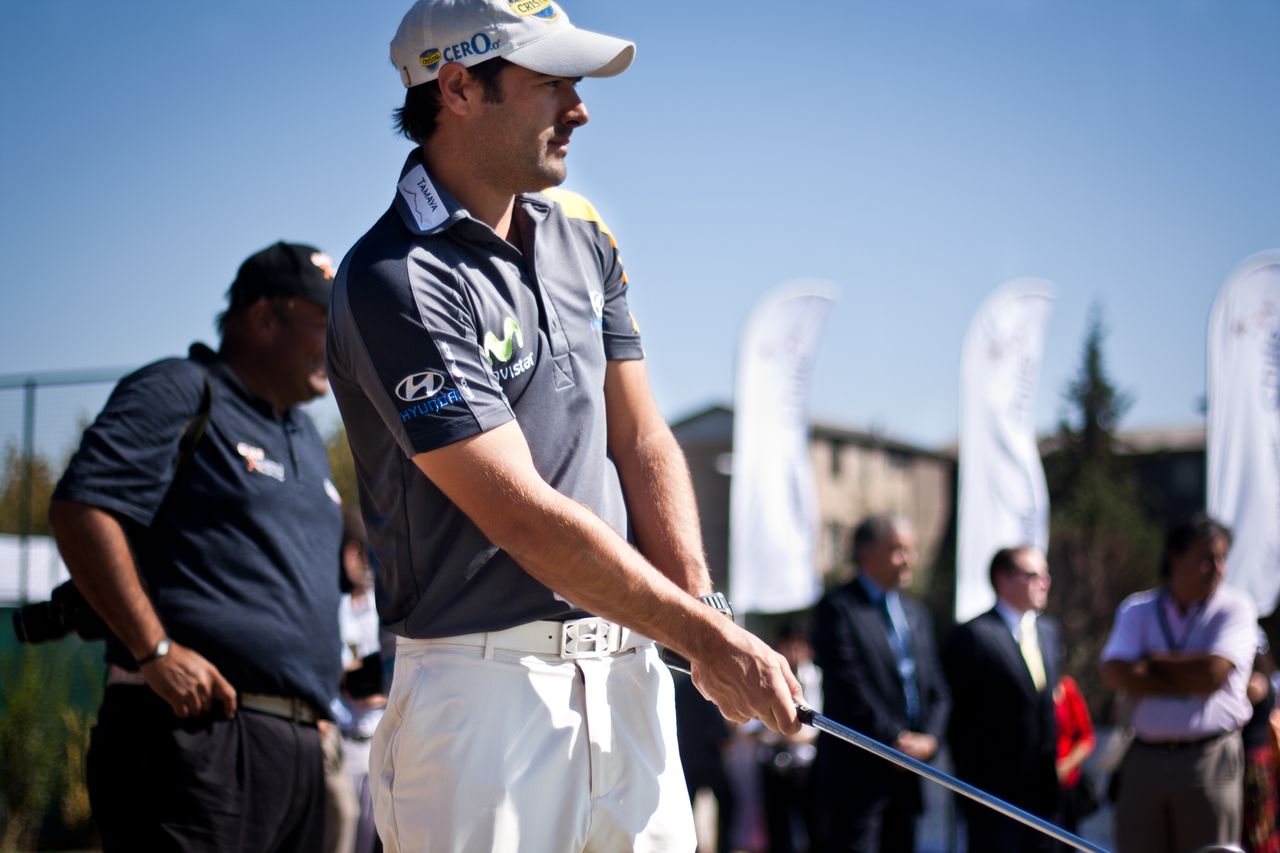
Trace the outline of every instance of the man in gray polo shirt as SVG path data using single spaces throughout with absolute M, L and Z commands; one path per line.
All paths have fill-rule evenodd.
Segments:
M 1167 533 L 1162 586 L 1127 597 L 1118 608 L 1114 626 L 1101 656 L 1104 681 L 1130 698 L 1135 738 L 1119 770 L 1119 794 L 1115 814 L 1117 851 L 1190 852 L 1211 844 L 1234 844 L 1240 841 L 1242 813 L 1243 750 L 1239 730 L 1252 714 L 1245 691 L 1256 649 L 1258 631 L 1254 603 L 1241 592 L 1221 584 L 1231 534 L 1226 527 L 1202 514 L 1172 526 Z
M 674 737 L 673 686 L 652 641 L 672 647 L 692 661 L 695 681 L 731 721 L 759 718 L 772 728 L 794 734 L 800 688 L 783 658 L 715 610 L 686 464 L 651 396 L 637 327 L 627 306 L 627 283 L 611 233 L 585 199 L 557 191 L 537 192 L 563 182 L 570 138 L 589 118 L 575 87 L 580 77 L 621 74 L 634 56 L 632 43 L 573 28 L 564 9 L 546 0 L 422 0 L 405 16 L 390 49 L 407 91 L 399 127 L 420 146 L 405 162 L 391 207 L 346 256 L 335 285 L 328 342 L 329 374 L 355 456 L 366 527 L 381 566 L 378 600 L 382 621 L 400 637 L 388 710 L 373 742 L 371 768 L 379 833 L 387 849 L 479 850 L 692 849 L 695 840 Z

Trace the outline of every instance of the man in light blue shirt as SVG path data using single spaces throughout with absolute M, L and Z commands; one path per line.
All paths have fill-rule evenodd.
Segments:
M 1231 531 L 1207 516 L 1199 515 L 1171 527 L 1167 534 L 1162 586 L 1128 596 L 1118 608 L 1113 630 L 1101 655 L 1104 682 L 1134 700 L 1131 720 L 1136 736 L 1119 770 L 1119 795 L 1115 814 L 1117 850 L 1171 851 L 1190 850 L 1217 843 L 1240 842 L 1244 756 L 1239 730 L 1252 714 L 1245 691 L 1257 645 L 1257 609 L 1246 595 L 1222 583 Z

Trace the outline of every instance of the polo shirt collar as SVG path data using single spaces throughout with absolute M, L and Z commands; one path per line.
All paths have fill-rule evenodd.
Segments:
M 435 234 L 443 231 L 459 220 L 470 217 L 465 208 L 442 188 L 437 185 L 427 170 L 422 155 L 422 148 L 415 148 L 408 156 L 402 168 L 393 205 L 405 226 L 412 232 L 420 235 Z
M 416 148 L 408 156 L 402 168 L 393 205 L 405 226 L 412 232 L 421 235 L 436 234 L 446 230 L 460 220 L 472 218 L 464 206 L 434 181 L 423 160 L 421 148 Z M 516 208 L 521 209 L 535 221 L 544 221 L 552 207 L 552 201 L 540 193 L 519 193 L 514 200 Z
M 1166 613 L 1180 624 L 1184 624 L 1193 618 L 1201 611 L 1207 608 L 1217 595 L 1221 587 L 1221 583 L 1207 598 L 1191 602 L 1185 612 L 1180 607 L 1167 584 L 1163 588 L 1163 594 L 1157 596 L 1157 606 L 1163 607 Z
M 552 203 L 548 197 L 540 193 L 522 193 L 517 195 L 516 200 L 517 207 L 521 207 L 532 217 L 539 220 L 544 220 L 552 207 Z
M 267 416 L 288 423 L 293 420 L 295 407 L 291 407 L 281 414 L 277 414 L 273 405 L 255 394 L 245 385 L 241 378 L 218 353 L 202 343 L 196 342 L 190 345 L 187 358 L 199 364 L 211 374 L 215 376 L 251 405 Z

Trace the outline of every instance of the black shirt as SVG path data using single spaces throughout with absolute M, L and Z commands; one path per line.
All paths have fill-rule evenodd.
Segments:
M 325 447 L 311 419 L 296 408 L 278 416 L 269 404 L 251 394 L 229 367 L 204 345 L 194 344 L 187 359 L 172 358 L 153 363 L 122 379 L 84 438 L 55 490 L 55 498 L 88 504 L 112 513 L 125 527 L 146 590 L 169 637 L 207 657 L 238 691 L 306 698 L 319 707 L 326 708 L 340 678 L 338 563 L 342 532 L 340 500 L 331 480 Z M 207 374 L 213 397 L 204 434 L 175 477 L 180 437 L 201 406 Z M 108 639 L 107 661 L 131 669 L 136 665 L 122 643 Z

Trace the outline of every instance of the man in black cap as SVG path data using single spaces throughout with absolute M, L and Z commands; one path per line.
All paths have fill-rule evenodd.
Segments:
M 162 359 L 122 379 L 89 429 L 56 489 L 49 516 L 58 545 L 78 588 L 115 634 L 107 639 L 108 683 L 86 762 L 91 804 L 105 850 L 314 850 L 322 844 L 324 804 L 321 744 L 316 727 L 339 680 L 337 560 L 342 532 L 341 510 L 321 437 L 298 405 L 325 393 L 324 335 L 333 269 L 329 257 L 311 246 L 277 243 L 246 259 L 228 293 L 229 307 L 217 320 L 222 340 L 218 353 L 194 343 L 187 358 Z

